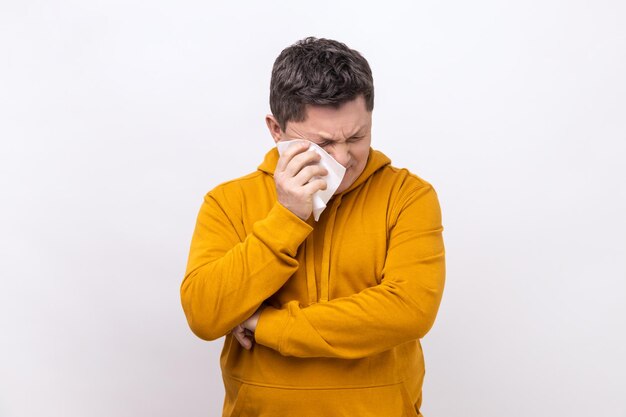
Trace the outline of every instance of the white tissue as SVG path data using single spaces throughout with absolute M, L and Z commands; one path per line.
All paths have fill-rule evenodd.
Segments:
M 339 186 L 345 174 L 346 169 L 331 156 L 322 148 L 313 142 L 302 139 L 295 139 L 293 140 L 277 142 L 277 148 L 280 156 L 286 151 L 290 144 L 302 141 L 310 143 L 308 150 L 313 150 L 321 156 L 319 164 L 328 171 L 328 175 L 320 177 L 318 175 L 310 180 L 321 178 L 325 180 L 327 184 L 326 190 L 320 190 L 313 194 L 313 213 L 315 221 L 318 221 L 321 214 L 326 207 L 326 204 L 331 198 Z

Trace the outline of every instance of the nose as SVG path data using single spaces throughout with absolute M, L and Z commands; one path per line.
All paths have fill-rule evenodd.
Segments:
M 351 161 L 351 155 L 350 151 L 349 144 L 343 143 L 335 143 L 330 153 L 333 158 L 343 166 L 344 166 L 346 169 Z

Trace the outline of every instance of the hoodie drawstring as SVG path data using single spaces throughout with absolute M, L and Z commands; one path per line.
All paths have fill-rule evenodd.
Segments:
M 324 244 L 322 249 L 323 253 L 321 268 L 321 293 L 320 302 L 327 302 L 329 299 L 329 289 L 331 254 L 332 237 L 334 229 L 336 214 L 341 203 L 342 196 L 338 195 L 332 205 L 324 236 Z
M 341 203 L 342 195 L 338 195 L 334 200 L 329 208 L 329 216 L 324 233 L 324 241 L 322 249 L 321 277 L 320 282 L 320 299 L 317 301 L 317 285 L 315 275 L 315 252 L 314 233 L 310 234 L 305 241 L 306 275 L 309 305 L 319 302 L 327 302 L 329 297 L 331 250 L 332 239 L 337 211 Z
M 306 271 L 306 275 L 308 298 L 308 306 L 317 302 L 317 289 L 315 275 L 314 240 L 314 233 L 310 233 L 305 242 L 305 253 Z

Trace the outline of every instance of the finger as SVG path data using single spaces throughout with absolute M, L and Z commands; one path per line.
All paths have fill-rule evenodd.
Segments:
M 309 182 L 313 177 L 318 176 L 326 176 L 328 173 L 327 169 L 319 165 L 310 165 L 305 167 L 294 177 L 294 181 L 299 185 L 303 185 Z
M 297 175 L 304 167 L 312 165 L 317 165 L 321 159 L 321 157 L 316 151 L 310 150 L 312 151 L 306 151 L 294 156 L 286 167 L 283 172 L 289 177 L 293 177 Z
M 244 335 L 244 329 L 240 324 L 233 329 L 233 334 L 239 341 Z
M 325 180 L 323 179 L 315 179 L 310 182 L 303 187 L 305 193 L 309 194 L 313 194 L 318 191 L 327 189 L 327 184 Z
M 293 144 L 290 144 L 287 149 L 279 159 L 276 168 L 276 172 L 283 172 L 293 157 L 298 154 L 308 149 L 311 144 L 307 141 L 303 140 Z
M 252 339 L 245 335 L 242 335 L 242 337 L 241 342 L 242 346 L 248 350 L 252 347 Z
M 241 343 L 244 348 L 248 350 L 250 350 L 252 346 L 252 342 L 249 338 L 245 337 L 246 338 L 243 338 Z
M 241 345 L 245 348 L 249 350 L 251 347 L 251 342 L 242 332 L 240 333 L 238 332 L 234 334 L 236 339 L 239 343 Z

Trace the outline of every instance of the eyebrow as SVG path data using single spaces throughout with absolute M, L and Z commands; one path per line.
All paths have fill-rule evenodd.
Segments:
M 366 126 L 360 126 L 355 132 L 348 136 L 348 139 L 364 133 L 363 130 L 365 130 Z M 322 140 L 325 141 L 332 141 L 332 142 L 337 141 L 327 136 L 318 133 L 314 135 Z

